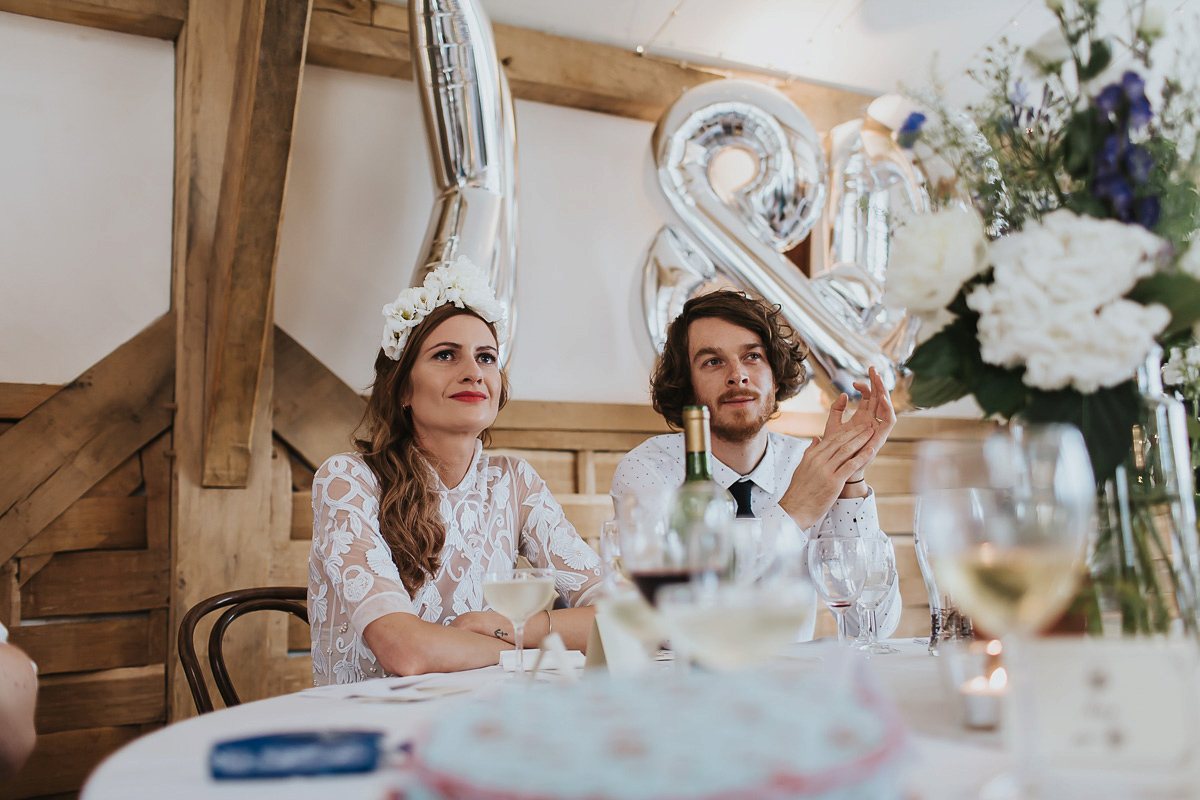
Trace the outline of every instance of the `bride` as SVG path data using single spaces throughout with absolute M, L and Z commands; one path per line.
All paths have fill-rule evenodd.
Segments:
M 580 538 L 538 474 L 524 459 L 484 453 L 481 440 L 507 399 L 507 380 L 499 365 L 497 330 L 503 331 L 505 314 L 479 269 L 463 259 L 429 273 L 423 286 L 408 289 L 383 310 L 387 322 L 364 420 L 367 436 L 354 442 L 358 452 L 333 455 L 317 471 L 313 486 L 313 527 L 308 604 L 311 625 L 314 684 L 345 683 L 374 677 L 460 670 L 497 664 L 501 650 L 513 647 L 511 622 L 485 605 L 481 583 L 488 570 L 512 567 L 519 554 L 536 566 L 555 568 L 558 594 L 568 607 L 539 613 L 525 625 L 525 646 L 535 646 L 552 631 L 562 636 L 568 648 L 584 649 L 595 610 L 586 607 L 602 581 L 599 557 Z

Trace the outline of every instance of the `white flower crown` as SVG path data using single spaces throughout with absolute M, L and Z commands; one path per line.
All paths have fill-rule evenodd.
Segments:
M 468 259 L 460 256 L 451 264 L 443 264 L 427 275 L 422 286 L 408 288 L 400 292 L 395 301 L 382 307 L 385 323 L 381 347 L 391 360 L 399 360 L 412 330 L 433 310 L 450 302 L 460 308 L 469 308 L 486 321 L 496 326 L 498 345 L 503 345 L 507 337 L 507 313 L 505 308 L 496 298 L 484 273 Z

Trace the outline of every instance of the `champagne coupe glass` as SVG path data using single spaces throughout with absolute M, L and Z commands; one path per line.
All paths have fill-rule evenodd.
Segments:
M 1002 639 L 1009 684 L 1012 731 L 1007 740 L 1014 749 L 1012 769 L 985 785 L 984 798 L 1034 798 L 1042 796 L 1035 709 L 1021 643 L 1055 620 L 1069 603 L 1084 572 L 1086 552 L 1095 517 L 1095 485 L 1084 440 L 1078 430 L 1068 425 L 1022 425 L 973 441 L 920 443 L 913 481 L 921 502 L 922 535 L 927 537 L 931 563 L 938 585 L 948 591 L 981 629 Z
M 504 568 L 485 573 L 482 585 L 484 598 L 491 607 L 513 623 L 515 648 L 517 653 L 516 672 L 518 679 L 524 675 L 523 638 L 525 624 L 552 601 L 555 593 L 555 571 L 550 568 Z
M 599 553 L 605 574 L 604 579 L 606 586 L 611 590 L 618 581 L 621 573 L 621 554 L 618 521 L 610 520 L 602 523 L 599 545 Z
M 846 644 L 848 638 L 845 619 L 846 612 L 853 608 L 863 590 L 866 576 L 866 571 L 860 548 L 862 539 L 858 537 L 831 537 L 810 541 L 808 552 L 809 570 L 817 593 L 836 616 L 839 643 Z
M 866 538 L 861 541 L 862 556 L 865 568 L 864 587 L 858 601 L 861 612 L 862 627 L 866 634 L 864 643 L 858 648 L 872 654 L 887 654 L 899 652 L 897 649 L 879 640 L 876 613 L 878 606 L 887 596 L 897 580 L 896 558 L 893 544 L 889 538 Z

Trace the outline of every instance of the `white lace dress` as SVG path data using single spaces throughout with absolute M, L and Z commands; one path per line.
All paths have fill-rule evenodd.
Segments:
M 409 598 L 389 549 L 378 529 L 379 483 L 360 455 L 348 453 L 331 456 L 316 473 L 313 486 L 313 541 L 309 562 L 309 597 L 314 684 L 344 683 L 388 675 L 362 637 L 363 630 L 376 619 L 393 612 L 416 614 L 426 621 L 446 624 L 462 613 L 489 609 L 482 596 L 482 577 L 488 570 L 513 566 L 519 552 L 535 566 L 556 568 L 558 594 L 571 606 L 588 605 L 601 584 L 602 573 L 598 556 L 578 535 L 536 471 L 521 458 L 485 454 L 478 442 L 472 466 L 460 484 L 450 490 L 439 484 L 440 512 L 447 531 L 439 571 Z

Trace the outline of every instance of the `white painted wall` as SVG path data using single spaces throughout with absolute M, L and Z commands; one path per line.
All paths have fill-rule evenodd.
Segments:
M 171 43 L 0 12 L 0 381 L 60 383 L 71 380 L 169 309 L 172 222 L 174 52 Z
M 524 101 L 516 101 L 519 188 L 518 327 L 510 370 L 514 398 L 574 401 L 644 402 L 652 352 L 642 326 L 638 289 L 643 252 L 661 223 L 643 189 L 643 170 L 652 124 Z M 354 388 L 366 387 L 382 330 L 381 307 L 409 284 L 432 207 L 433 188 L 419 99 L 412 83 L 308 66 L 304 75 L 277 277 L 276 314 L 277 322 Z
M 0 13 L 0 381 L 61 383 L 72 379 L 169 308 L 174 57 L 170 43 Z M 644 403 L 653 356 L 642 320 L 639 277 L 645 249 L 662 223 L 648 173 L 649 123 L 517 100 L 520 245 L 518 271 L 519 329 L 509 372 L 515 399 Z M 433 191 L 420 107 L 414 87 L 408 82 L 309 66 L 305 69 L 277 273 L 276 317 L 279 324 L 356 390 L 368 385 L 381 331 L 380 308 L 408 284 L 429 217 Z M 821 407 L 815 388 L 787 405 L 799 411 Z

